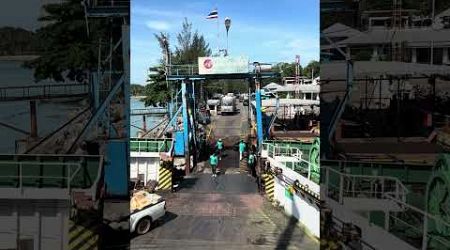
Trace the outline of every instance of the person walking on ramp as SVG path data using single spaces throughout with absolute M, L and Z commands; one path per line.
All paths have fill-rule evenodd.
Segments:
M 210 156 L 210 162 L 212 173 L 212 177 L 216 177 L 217 176 L 216 171 L 218 163 L 218 157 L 216 152 L 212 152 L 214 153 Z
M 248 159 L 248 166 L 250 170 L 250 174 L 253 176 L 255 176 L 256 170 L 255 172 L 256 168 L 255 170 L 256 157 L 255 153 L 253 151 L 249 154 Z
M 222 140 L 220 137 L 216 144 L 216 147 L 218 151 L 219 159 L 220 161 L 221 159 L 221 158 L 223 150 L 224 145 Z
M 239 145 L 239 150 L 240 158 L 240 162 L 243 158 L 243 155 L 245 151 L 246 147 L 246 145 L 243 139 L 241 139 Z

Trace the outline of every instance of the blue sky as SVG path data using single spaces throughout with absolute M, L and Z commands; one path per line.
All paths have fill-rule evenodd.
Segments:
M 204 35 L 212 50 L 216 50 L 218 42 L 217 35 L 217 24 L 215 19 L 211 20 L 205 18 L 216 6 L 219 13 L 220 41 L 222 49 L 226 47 L 226 34 L 224 24 L 225 17 L 231 18 L 231 27 L 229 33 L 229 50 L 230 56 L 247 55 L 251 61 L 268 62 L 294 62 L 296 53 L 301 56 L 301 64 L 305 65 L 312 60 L 319 60 L 319 0 L 257 0 L 253 1 L 231 0 L 200 1 L 172 0 L 133 0 L 131 10 L 131 83 L 145 84 L 148 67 L 156 64 L 161 59 L 161 51 L 153 34 L 161 31 L 169 34 L 171 50 L 174 50 L 176 43 L 176 35 L 181 29 L 181 25 L 185 16 L 193 25 L 193 29 Z

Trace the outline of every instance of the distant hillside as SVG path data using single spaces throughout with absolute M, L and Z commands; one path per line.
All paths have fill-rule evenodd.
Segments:
M 34 55 L 38 54 L 38 44 L 35 33 L 21 28 L 7 27 L 2 27 L 0 30 L 0 56 L 6 56 L 29 55 Z
M 131 95 L 134 96 L 140 96 L 144 95 L 145 89 L 145 87 L 141 85 L 137 84 L 131 84 L 130 89 Z

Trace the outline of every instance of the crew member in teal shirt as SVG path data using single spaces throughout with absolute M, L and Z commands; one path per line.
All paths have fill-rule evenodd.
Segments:
M 246 148 L 246 145 L 244 141 L 242 140 L 244 139 L 241 139 L 239 144 L 239 148 L 240 160 L 244 159 L 243 158 L 243 154 Z
M 221 157 L 223 149 L 224 146 L 221 138 L 220 137 L 216 144 L 217 149 L 219 153 L 219 160 L 221 160 Z
M 214 152 L 210 157 L 210 163 L 212 171 L 212 176 L 214 177 L 218 176 L 216 174 L 216 170 L 218 163 L 218 158 L 216 152 Z

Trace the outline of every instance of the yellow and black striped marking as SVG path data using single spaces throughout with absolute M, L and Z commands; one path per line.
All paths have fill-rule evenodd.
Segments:
M 158 190 L 171 190 L 172 188 L 172 171 L 168 168 L 161 166 L 160 165 L 159 170 Z
M 274 177 L 272 174 L 268 173 L 264 173 L 262 176 L 264 183 L 265 191 L 266 195 L 270 201 L 273 201 L 274 199 Z
M 69 250 L 95 250 L 100 249 L 99 242 L 99 227 L 100 223 L 99 223 L 94 220 L 88 221 L 90 220 L 83 220 L 83 222 L 76 223 L 69 219 Z

